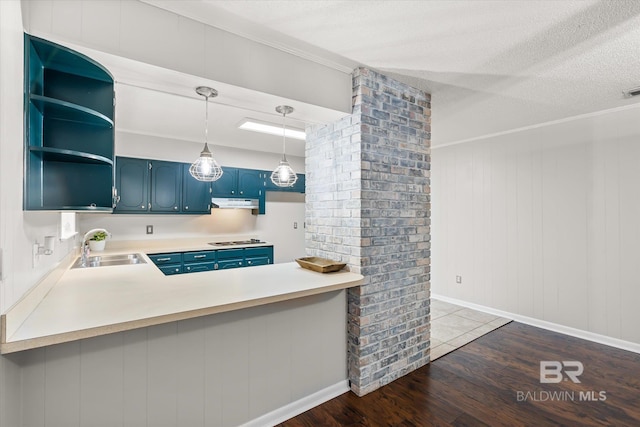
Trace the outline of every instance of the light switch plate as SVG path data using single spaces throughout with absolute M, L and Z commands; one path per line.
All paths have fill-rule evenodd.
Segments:
M 153 234 L 153 225 L 147 225 L 146 228 L 146 234 Z

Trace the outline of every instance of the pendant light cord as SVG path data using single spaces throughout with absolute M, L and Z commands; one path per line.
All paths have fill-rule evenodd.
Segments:
M 283 111 L 283 160 L 286 161 L 286 111 Z
M 206 108 L 205 109 L 205 145 L 209 144 L 208 143 L 208 100 L 209 96 L 207 95 L 205 95 Z

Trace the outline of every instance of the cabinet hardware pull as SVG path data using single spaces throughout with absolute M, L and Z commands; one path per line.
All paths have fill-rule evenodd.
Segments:
M 207 256 L 205 255 L 195 255 L 194 258 L 195 259 L 205 258 Z
M 185 210 L 188 210 L 190 208 L 187 206 L 185 206 Z
M 159 258 L 155 261 L 161 262 L 159 261 L 169 261 L 172 259 L 170 258 Z
M 179 208 L 176 206 L 174 206 L 174 210 L 177 210 Z

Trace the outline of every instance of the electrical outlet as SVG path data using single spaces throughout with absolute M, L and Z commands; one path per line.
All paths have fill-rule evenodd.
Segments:
M 456 282 L 457 284 L 461 284 L 462 282 L 462 277 L 461 275 L 457 275 L 456 278 Z
M 296 222 L 293 223 L 293 228 L 296 229 L 298 228 L 298 223 Z
M 146 234 L 153 234 L 154 230 L 153 232 L 153 225 L 147 225 L 146 228 Z

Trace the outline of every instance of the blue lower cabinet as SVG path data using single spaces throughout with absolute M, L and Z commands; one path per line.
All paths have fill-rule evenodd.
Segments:
M 207 261 L 216 261 L 216 251 L 199 251 L 197 252 L 187 252 L 183 253 L 183 261 L 185 264 L 188 263 L 195 262 L 199 263 Z
M 181 253 L 169 253 L 148 255 L 152 262 L 166 275 L 200 272 L 262 265 L 273 264 L 273 246 L 260 247 L 225 249 L 187 252 Z
M 269 257 L 263 257 L 246 258 L 245 263 L 247 267 L 260 265 L 264 265 L 271 264 Z
M 220 261 L 218 261 L 218 269 L 227 269 L 243 267 L 244 265 L 244 261 L 241 257 L 237 259 L 228 259 Z
M 216 265 L 215 260 L 210 262 L 196 263 L 185 263 L 183 267 L 183 273 L 191 273 L 208 271 L 212 271 L 216 269 L 215 267 Z
M 183 272 L 182 265 L 180 264 L 174 264 L 172 265 L 158 265 L 158 267 L 163 274 L 168 275 L 180 274 Z
M 218 269 L 226 269 L 244 267 L 244 259 L 245 249 L 226 249 L 222 250 L 217 250 L 217 259 Z
M 273 262 L 273 246 L 267 247 L 245 248 L 245 264 L 247 267 L 252 266 L 272 264 Z
M 158 266 L 164 265 L 175 264 L 182 264 L 182 253 L 167 253 L 165 254 L 156 254 L 148 255 L 152 262 Z

